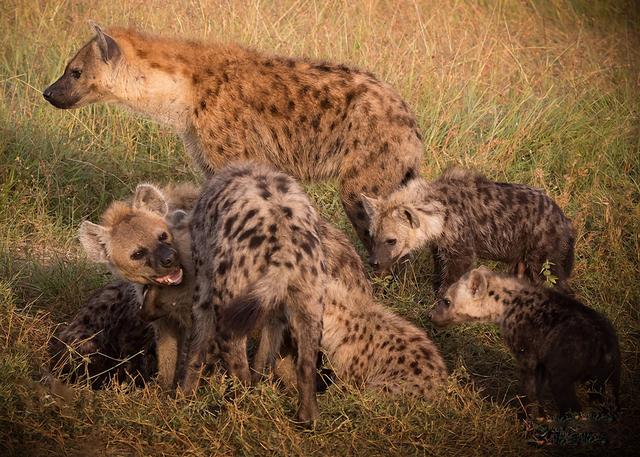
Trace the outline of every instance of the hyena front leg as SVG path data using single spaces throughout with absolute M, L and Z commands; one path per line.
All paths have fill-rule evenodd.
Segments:
M 299 395 L 299 406 L 296 416 L 298 421 L 308 423 L 315 421 L 319 415 L 319 411 L 316 399 L 316 364 L 322 332 L 322 315 L 323 311 L 322 298 L 320 294 L 298 294 L 294 307 L 290 307 L 291 312 L 289 321 L 292 335 L 297 344 L 297 351 L 296 370 Z
M 176 326 L 174 325 L 165 318 L 161 318 L 153 322 L 153 325 L 156 336 L 157 359 L 158 365 L 158 382 L 163 390 L 171 390 L 175 385 L 177 365 L 179 356 L 179 332 Z
M 392 160 L 380 150 L 373 154 L 368 154 L 364 151 L 352 150 L 349 157 L 345 158 L 340 177 L 340 191 L 343 207 L 358 236 L 368 253 L 371 253 L 372 243 L 369 228 L 370 223 L 361 199 L 362 194 L 373 197 L 385 197 L 419 175 L 419 156 L 413 157 L 406 157 L 404 161 Z M 358 143 L 360 148 L 368 148 L 366 138 Z M 361 160 L 364 156 L 368 160 Z
M 198 386 L 199 379 L 206 362 L 209 350 L 213 345 L 213 341 L 216 334 L 215 330 L 216 320 L 214 311 L 210 301 L 197 303 L 192 312 L 192 327 L 188 349 L 184 364 L 184 374 L 179 386 L 186 395 L 190 395 L 194 393 Z
M 442 270 L 440 286 L 436 292 L 438 296 L 441 297 L 445 294 L 449 286 L 459 280 L 473 265 L 475 261 L 475 257 L 473 253 L 469 251 L 457 252 L 449 252 L 441 250 L 439 251 Z

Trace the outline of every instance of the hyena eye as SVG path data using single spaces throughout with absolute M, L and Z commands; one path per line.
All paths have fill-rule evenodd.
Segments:
M 444 300 L 443 298 L 443 302 L 444 306 L 448 308 L 451 304 L 451 301 L 449 299 L 445 298 Z
M 145 255 L 146 253 L 146 249 L 142 248 L 140 248 L 132 253 L 130 257 L 133 260 L 138 260 L 142 259 Z
M 82 74 L 82 70 L 78 69 L 72 69 L 71 72 L 71 76 L 76 79 L 79 79 Z
M 392 246 L 396 245 L 397 241 L 396 239 L 387 239 L 385 242 L 387 245 Z
M 167 232 L 163 232 L 159 235 L 158 240 L 162 242 L 167 240 L 168 236 Z

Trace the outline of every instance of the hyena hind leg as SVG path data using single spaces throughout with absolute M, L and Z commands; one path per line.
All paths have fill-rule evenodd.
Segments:
M 259 345 L 253 361 L 253 368 L 252 379 L 255 383 L 266 374 L 274 369 L 277 357 L 280 352 L 283 341 L 283 336 L 286 329 L 286 322 L 276 317 L 268 321 L 261 331 L 261 335 Z
M 296 371 L 299 396 L 299 407 L 296 417 L 301 422 L 307 423 L 315 421 L 319 415 L 319 411 L 316 399 L 316 365 L 322 333 L 322 305 L 318 306 L 298 306 L 294 308 L 290 307 L 291 313 L 289 322 L 292 335 L 297 345 Z M 314 301 L 309 301 L 309 297 L 301 298 L 298 303 L 321 303 L 319 295 Z

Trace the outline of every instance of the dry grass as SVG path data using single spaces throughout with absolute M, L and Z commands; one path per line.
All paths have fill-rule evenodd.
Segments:
M 334 388 L 320 398 L 321 420 L 315 432 L 302 431 L 290 422 L 296 399 L 268 384 L 237 393 L 232 400 L 223 400 L 226 381 L 214 379 L 195 401 L 162 397 L 153 385 L 141 390 L 122 385 L 95 393 L 83 387 L 49 389 L 41 382 L 47 342 L 57 323 L 69 318 L 92 289 L 108 280 L 107 274 L 84 261 L 74 234 L 81 220 L 96 217 L 112 199 L 126 195 L 142 180 L 165 181 L 197 177 L 176 137 L 166 129 L 112 107 L 95 106 L 76 111 L 57 111 L 43 101 L 39 91 L 59 75 L 69 55 L 90 36 L 87 18 L 106 24 L 129 24 L 152 31 L 206 39 L 238 42 L 271 52 L 324 58 L 366 68 L 396 86 L 418 115 L 425 144 L 424 175 L 433 176 L 451 162 L 478 168 L 494 179 L 524 182 L 546 189 L 574 220 L 578 235 L 576 266 L 572 285 L 586 303 L 610 316 L 622 342 L 624 370 L 620 421 L 602 426 L 609 438 L 608 446 L 580 446 L 576 452 L 627 454 L 635 447 L 640 409 L 638 379 L 640 360 L 640 123 L 640 47 L 638 6 L 633 0 L 423 1 L 159 1 L 5 1 L 0 3 L 0 448 L 13 455 L 264 455 L 434 455 L 541 454 L 555 451 L 526 444 L 531 435 L 516 418 L 516 409 L 509 401 L 517 391 L 515 365 L 492 326 L 468 326 L 436 332 L 426 318 L 433 296 L 429 288 L 430 258 L 422 254 L 396 278 L 376 281 L 377 296 L 434 335 L 453 373 L 448 393 L 433 404 L 416 400 L 394 401 L 366 393 Z M 307 186 L 325 214 L 350 233 L 332 183 Z

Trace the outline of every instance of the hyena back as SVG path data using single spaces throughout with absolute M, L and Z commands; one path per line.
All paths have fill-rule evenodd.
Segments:
M 503 339 L 519 363 L 523 387 L 528 402 L 542 400 L 543 389 L 548 385 L 561 415 L 569 411 L 580 412 L 580 407 L 575 390 L 576 384 L 593 380 L 595 393 L 591 396 L 602 399 L 606 383 L 611 386 L 616 408 L 618 404 L 620 376 L 620 351 L 617 336 L 611 324 L 604 316 L 573 298 L 556 290 L 537 286 L 526 280 L 494 272 L 484 267 L 480 267 L 466 274 L 458 281 L 449 287 L 445 295 L 436 305 L 431 317 L 436 324 L 443 324 L 473 321 L 497 323 L 500 327 Z M 532 408 L 534 413 L 544 414 L 541 408 Z
M 554 201 L 542 191 L 525 185 L 493 182 L 471 171 L 455 168 L 447 171 L 433 183 L 418 178 L 383 200 L 366 198 L 365 205 L 371 219 L 374 245 L 371 261 L 374 267 L 384 271 L 415 249 L 427 244 L 431 245 L 434 256 L 434 288 L 441 296 L 450 285 L 471 268 L 477 257 L 509 263 L 514 273 L 524 266 L 524 273 L 533 281 L 540 282 L 543 266 L 549 260 L 551 272 L 558 278 L 557 287 L 563 287 L 571 272 L 573 264 L 574 234 L 571 223 Z
M 201 43 L 157 37 L 121 28 L 112 28 L 105 32 L 96 26 L 96 36 L 72 58 L 61 77 L 44 91 L 44 97 L 57 108 L 75 108 L 97 102 L 114 102 L 173 127 L 182 138 L 191 156 L 208 176 L 233 160 L 251 160 L 269 163 L 299 179 L 340 178 L 343 205 L 360 238 L 369 250 L 368 217 L 362 206 L 360 193 L 384 197 L 418 174 L 422 153 L 421 139 L 415 116 L 396 91 L 370 74 L 341 65 L 268 55 L 234 45 Z
M 316 420 L 318 412 L 315 396 L 316 359 L 321 338 L 326 266 L 319 233 L 319 219 L 307 196 L 293 179 L 266 166 L 253 164 L 240 164 L 226 167 L 209 180 L 193 212 L 191 226 L 193 260 L 196 274 L 193 315 L 194 319 L 193 337 L 188 359 L 187 372 L 183 386 L 186 392 L 191 391 L 197 386 L 198 372 L 210 347 L 216 343 L 229 371 L 247 384 L 250 380 L 246 349 L 246 334 L 255 327 L 263 323 L 261 341 L 253 364 L 258 372 L 272 364 L 282 342 L 283 330 L 288 327 L 297 346 L 296 368 L 300 403 L 297 418 L 304 422 Z

